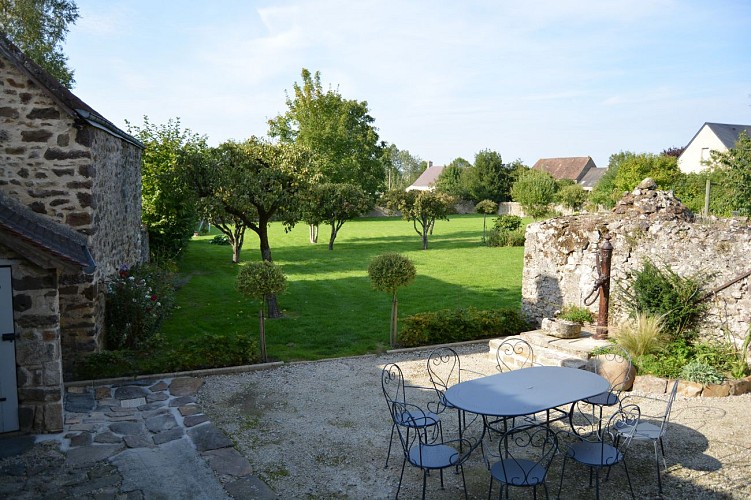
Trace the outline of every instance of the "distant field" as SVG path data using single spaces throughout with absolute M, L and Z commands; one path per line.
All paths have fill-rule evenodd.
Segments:
M 421 240 L 410 223 L 396 218 L 366 218 L 348 222 L 342 228 L 332 251 L 327 250 L 329 226 L 321 226 L 318 245 L 308 243 L 308 226 L 299 225 L 287 234 L 278 222 L 269 229 L 273 261 L 282 268 L 288 279 L 288 290 L 277 299 L 286 317 L 267 321 L 267 350 L 270 358 L 284 361 L 317 359 L 377 352 L 387 349 L 391 297 L 373 289 L 366 269 L 372 258 L 387 251 L 396 251 L 408 256 L 416 265 L 417 277 L 413 283 L 399 291 L 399 318 L 421 312 L 472 306 L 479 308 L 520 307 L 523 248 L 489 248 L 481 244 L 483 220 L 479 215 L 453 216 L 450 221 L 438 221 L 427 251 L 421 250 Z M 180 265 L 180 275 L 186 283 L 177 293 L 178 309 L 164 324 L 162 331 L 171 342 L 205 333 L 242 332 L 258 337 L 258 303 L 242 296 L 234 289 L 238 266 L 231 264 L 231 248 L 208 243 L 217 232 L 213 230 L 209 235 L 193 238 Z M 257 235 L 248 230 L 241 261 L 260 260 Z

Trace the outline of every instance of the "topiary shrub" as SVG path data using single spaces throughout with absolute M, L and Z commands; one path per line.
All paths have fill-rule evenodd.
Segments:
M 267 361 L 265 330 L 265 320 L 263 312 L 264 302 L 265 297 L 275 295 L 284 291 L 287 285 L 286 277 L 281 270 L 271 262 L 263 260 L 264 261 L 251 262 L 246 264 L 239 270 L 237 278 L 237 290 L 244 295 L 253 298 L 260 300 L 259 321 L 259 329 L 261 356 L 263 362 Z
M 392 305 L 390 329 L 390 344 L 393 348 L 396 344 L 398 304 L 397 299 L 397 291 L 399 287 L 407 285 L 413 281 L 416 275 L 416 270 L 412 261 L 408 258 L 398 253 L 390 252 L 378 256 L 373 259 L 369 265 L 368 272 L 373 287 L 380 291 L 386 292 L 392 295 Z
M 480 310 L 471 308 L 448 309 L 416 314 L 403 319 L 403 327 L 398 336 L 399 345 L 405 347 L 413 347 L 436 344 L 449 343 L 512 335 L 529 330 L 530 326 L 523 318 L 518 310 L 508 309 Z

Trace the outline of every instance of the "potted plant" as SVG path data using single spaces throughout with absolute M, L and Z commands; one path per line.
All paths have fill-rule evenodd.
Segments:
M 581 329 L 584 323 L 591 323 L 593 320 L 592 312 L 588 309 L 574 305 L 567 305 L 561 310 L 557 312 L 554 318 L 544 318 L 542 322 L 542 328 L 550 335 L 561 338 L 578 338 L 581 334 Z

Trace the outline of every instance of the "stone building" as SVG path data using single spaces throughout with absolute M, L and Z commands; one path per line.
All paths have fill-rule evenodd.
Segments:
M 552 317 L 556 310 L 568 304 L 583 306 L 598 276 L 596 269 L 596 253 L 605 235 L 609 235 L 613 250 L 611 265 L 611 294 L 610 325 L 617 324 L 625 315 L 617 290 L 619 285 L 626 286 L 629 272 L 640 269 L 646 259 L 660 267 L 667 265 L 680 276 L 705 276 L 707 292 L 717 291 L 709 296 L 710 309 L 704 322 L 703 336 L 734 340 L 739 347 L 751 324 L 751 292 L 749 288 L 751 266 L 747 256 L 751 254 L 751 227 L 746 219 L 697 220 L 670 192 L 656 190 L 655 182 L 648 179 L 618 202 L 612 212 L 561 217 L 529 225 L 526 234 L 522 294 L 522 310 L 526 317 L 538 325 L 543 317 Z M 596 299 L 590 308 L 596 315 L 598 304 Z
M 0 34 L 0 326 L 3 340 L 0 344 L 0 431 L 55 432 L 62 429 L 63 380 L 71 375 L 78 359 L 99 349 L 103 330 L 105 280 L 123 264 L 133 265 L 142 262 L 147 254 L 147 243 L 141 225 L 141 143 L 109 122 L 30 60 L 7 39 Z

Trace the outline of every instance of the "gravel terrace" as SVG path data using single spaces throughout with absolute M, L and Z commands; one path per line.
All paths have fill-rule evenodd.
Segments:
M 381 368 L 387 363 L 396 362 L 402 369 L 408 384 L 430 386 L 426 370 L 426 359 L 430 351 L 426 350 L 282 365 L 275 369 L 238 374 L 206 377 L 198 400 L 211 421 L 231 438 L 238 450 L 248 458 L 254 470 L 281 498 L 393 498 L 396 492 L 402 460 L 398 437 L 395 442 L 388 468 L 383 468 L 388 448 L 391 423 L 380 385 Z M 677 398 L 674 404 L 666 447 L 668 469 L 663 478 L 663 498 L 751 499 L 751 430 L 749 423 L 751 395 L 725 398 Z M 634 441 L 628 455 L 629 470 L 637 498 L 658 498 L 652 443 Z M 470 498 L 487 498 L 489 475 L 478 449 L 464 466 Z M 594 489 L 588 488 L 587 469 L 568 461 L 561 498 L 594 498 Z M 495 373 L 495 362 L 488 353 L 487 343 L 458 346 L 463 368 L 489 374 Z M 428 476 L 427 497 L 433 499 L 462 498 L 461 477 L 449 469 L 445 473 L 445 490 L 441 490 L 437 473 Z M 623 466 L 618 465 L 601 485 L 604 498 L 630 498 Z M 420 498 L 423 473 L 407 465 L 400 494 L 401 498 Z M 555 497 L 559 483 L 562 459 L 560 455 L 553 460 L 547 482 L 551 497 Z M 443 417 L 445 431 L 456 427 L 456 413 L 450 412 Z M 642 402 L 643 412 L 656 411 L 658 403 Z M 518 497 L 532 493 L 512 489 L 511 496 Z M 434 393 L 426 391 L 423 397 L 434 397 Z

